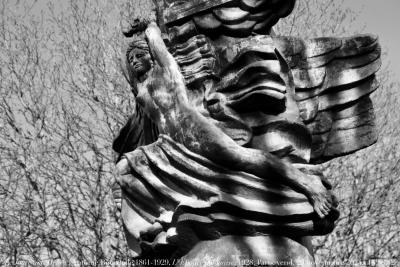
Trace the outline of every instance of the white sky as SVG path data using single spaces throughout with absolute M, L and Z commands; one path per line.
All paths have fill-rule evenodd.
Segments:
M 400 6 L 400 0 L 346 0 L 345 4 L 356 11 L 361 11 L 356 23 L 366 24 L 365 33 L 377 34 L 379 36 L 381 45 L 388 53 L 388 58 L 390 61 L 390 66 L 400 82 Z
M 388 56 L 385 60 L 389 59 L 391 68 L 398 78 L 396 79 L 400 81 L 400 0 L 344 0 L 344 5 L 350 8 L 359 14 L 353 26 L 357 28 L 361 25 L 366 25 L 365 33 L 377 34 L 380 38 L 380 42 L 384 50 L 388 52 Z M 55 6 L 62 9 L 59 3 L 63 1 L 55 1 Z M 349 24 L 349 28 L 353 27 Z M 138 0 L 130 0 L 133 1 L 140 1 Z M 40 4 L 35 6 L 40 6 Z M 303 0 L 296 0 L 299 1 Z

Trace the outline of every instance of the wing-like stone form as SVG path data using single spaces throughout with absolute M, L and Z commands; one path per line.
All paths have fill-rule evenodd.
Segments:
M 353 152 L 373 144 L 377 140 L 373 107 L 369 95 L 379 86 L 374 76 L 380 66 L 380 49 L 376 36 L 364 35 L 347 38 L 320 38 L 305 40 L 299 38 L 270 36 L 271 27 L 290 13 L 296 0 L 154 0 L 157 10 L 157 22 L 161 30 L 152 22 L 135 20 L 124 29 L 127 38 L 146 29 L 149 52 L 139 39 L 133 42 L 122 69 L 139 104 L 113 144 L 113 149 L 119 153 L 117 170 L 120 175 L 114 193 L 119 205 L 129 247 L 141 258 L 179 258 L 189 252 L 197 262 L 206 255 L 220 256 L 213 246 L 228 248 L 232 237 L 234 248 L 246 243 L 246 248 L 237 251 L 237 258 L 247 258 L 247 253 L 260 252 L 278 260 L 288 256 L 294 246 L 280 241 L 287 239 L 302 248 L 303 252 L 295 251 L 299 258 L 312 261 L 309 236 L 329 234 L 338 218 L 337 202 L 330 192 L 331 186 L 321 173 L 320 168 L 311 164 Z M 161 136 L 149 116 L 157 121 Z M 223 256 L 229 256 L 234 250 L 222 251 Z M 277 251 L 269 251 L 266 247 L 272 247 Z
M 211 47 L 205 36 L 201 35 L 197 35 L 184 42 L 183 44 L 177 45 L 173 48 L 172 54 L 179 64 L 182 73 L 185 78 L 186 83 L 189 85 L 194 82 L 200 82 L 206 79 L 214 76 L 214 66 L 216 63 L 216 59 Z
M 318 38 L 305 41 L 297 38 L 289 37 L 279 37 L 275 38 L 277 46 L 284 55 L 292 69 L 296 90 L 298 104 L 300 108 L 301 116 L 313 135 L 313 146 L 311 158 L 315 162 L 319 162 L 353 152 L 373 144 L 377 139 L 375 120 L 372 103 L 369 98 L 370 94 L 380 86 L 374 75 L 380 67 L 380 47 L 376 36 L 368 35 L 361 35 L 348 38 Z
M 280 18 L 287 16 L 292 10 L 296 0 L 237 0 L 211 0 L 181 1 L 167 1 L 165 4 L 160 2 L 164 0 L 158 0 L 158 6 L 164 6 L 163 19 L 167 26 L 178 24 L 183 21 L 184 22 L 192 18 L 196 25 L 202 33 L 218 32 L 230 36 L 248 36 L 253 33 L 264 34 L 268 34 L 272 26 L 276 24 Z

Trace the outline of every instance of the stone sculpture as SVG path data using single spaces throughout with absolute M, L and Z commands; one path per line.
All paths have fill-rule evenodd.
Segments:
M 199 262 L 204 256 L 215 260 L 209 266 L 217 266 L 218 261 L 235 263 L 239 266 L 249 264 L 284 261 L 293 263 L 306 262 L 313 264 L 310 241 L 310 236 L 330 234 L 338 217 L 337 204 L 328 181 L 323 176 L 318 163 L 359 150 L 376 142 L 373 107 L 369 96 L 378 86 L 374 75 L 380 66 L 380 49 L 375 36 L 363 35 L 346 38 L 322 38 L 306 40 L 291 37 L 273 36 L 271 28 L 279 19 L 289 14 L 293 8 L 295 1 L 239 0 L 194 0 L 190 1 L 156 0 L 157 22 L 133 21 L 123 31 L 127 37 L 136 36 L 129 46 L 125 59 L 124 74 L 131 85 L 137 103 L 135 111 L 114 142 L 113 148 L 119 155 L 117 166 L 122 218 L 129 246 L 141 258 L 181 259 L 175 265 L 185 266 L 183 259 Z

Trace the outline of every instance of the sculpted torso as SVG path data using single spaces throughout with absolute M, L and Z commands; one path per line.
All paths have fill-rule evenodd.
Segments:
M 293 87 L 286 86 L 284 96 L 281 100 L 286 107 L 282 113 L 276 115 L 274 123 L 279 127 L 268 129 L 251 144 L 257 148 L 247 148 L 239 145 L 192 106 L 189 100 L 184 80 L 178 65 L 163 43 L 159 29 L 155 24 L 151 24 L 145 31 L 152 54 L 156 62 L 154 68 L 149 71 L 146 76 L 139 77 L 137 86 L 139 102 L 159 126 L 160 132 L 169 136 L 175 141 L 182 144 L 190 150 L 207 158 L 214 162 L 240 171 L 244 171 L 266 179 L 272 179 L 276 182 L 290 186 L 304 193 L 313 205 L 315 210 L 322 219 L 330 212 L 333 202 L 331 195 L 322 182 L 319 176 L 305 174 L 286 161 L 282 160 L 270 153 L 268 149 L 276 149 L 276 153 L 283 157 L 287 157 L 289 163 L 291 156 L 297 156 L 297 162 L 301 161 L 306 162 L 307 158 L 306 152 L 301 151 L 296 155 L 296 151 L 303 150 L 307 151 L 307 145 L 297 141 L 295 130 L 283 137 L 281 133 L 291 127 L 301 128 L 297 107 L 290 108 L 294 101 L 292 94 Z M 148 63 L 150 56 L 144 55 L 145 62 L 139 63 L 132 61 L 133 67 L 140 71 L 147 66 L 152 66 Z M 117 165 L 121 173 L 127 173 L 130 169 L 128 161 L 124 159 Z M 271 64 L 271 69 L 283 64 L 275 59 Z M 289 77 L 286 77 L 286 83 L 289 83 Z M 302 153 L 305 158 L 301 159 Z
M 135 20 L 123 33 L 128 37 L 138 34 L 146 37 L 132 42 L 126 55 L 127 67 L 124 72 L 132 88 L 138 106 L 114 143 L 114 149 L 120 153 L 117 167 L 122 195 L 121 214 L 130 248 L 142 257 L 171 258 L 184 256 L 199 261 L 206 255 L 232 261 L 232 257 L 267 260 L 298 259 L 313 263 L 309 236 L 327 234 L 332 231 L 338 217 L 337 204 L 330 190 L 331 186 L 323 176 L 319 166 L 310 164 L 355 151 L 372 144 L 376 141 L 372 104 L 367 95 L 376 89 L 374 74 L 379 67 L 379 46 L 372 36 L 344 38 L 318 38 L 309 40 L 280 36 L 271 37 L 271 28 L 280 18 L 289 14 L 296 1 L 238 0 L 221 0 L 171 1 L 157 0 L 158 22 L 163 30 L 163 36 L 156 24 Z M 366 124 L 351 124 L 361 121 Z
M 294 99 L 294 89 L 288 68 L 279 54 L 267 61 L 262 61 L 262 68 L 255 72 L 251 69 L 251 64 L 259 64 L 252 60 L 248 63 L 244 62 L 250 66 L 250 82 L 254 81 L 260 85 L 251 88 L 238 78 L 238 84 L 244 84 L 237 91 L 239 98 L 232 97 L 235 93 L 232 88 L 221 86 L 221 82 L 206 80 L 201 92 L 188 89 L 179 66 L 162 41 L 160 32 L 156 24 L 150 24 L 146 30 L 147 42 L 139 41 L 127 54 L 127 59 L 136 78 L 136 101 L 157 126 L 161 134 L 184 146 L 191 151 L 219 165 L 234 171 L 249 173 L 273 183 L 286 186 L 305 195 L 312 206 L 321 221 L 329 221 L 337 217 L 334 207 L 335 201 L 329 190 L 330 186 L 317 171 L 306 165 L 310 156 L 311 136 L 300 120 L 299 111 Z M 253 127 L 252 137 L 244 144 L 238 144 L 228 134 L 224 124 L 219 124 L 218 117 L 213 114 L 213 108 L 209 106 L 216 102 L 210 100 L 214 98 L 233 100 L 232 107 L 241 106 L 249 95 L 251 103 L 256 103 L 255 107 L 247 106 L 245 110 L 251 120 L 251 112 L 262 110 L 266 115 L 261 127 Z M 150 209 L 156 211 L 155 220 L 134 209 L 122 215 L 128 230 L 138 242 L 163 230 L 165 225 L 175 225 L 174 220 L 178 220 L 173 210 L 158 204 L 157 200 L 152 201 L 153 196 L 150 191 L 140 198 L 146 198 Z M 117 164 L 118 174 L 128 176 L 139 162 L 128 153 Z M 166 233 L 166 241 L 183 245 L 180 241 L 172 241 L 177 233 L 169 229 Z M 306 215 L 310 227 L 307 231 L 300 227 L 299 233 L 313 232 L 315 223 Z M 261 94 L 260 102 L 268 104 L 262 107 L 256 105 L 258 101 L 250 98 L 259 98 Z M 329 223 L 318 231 L 330 231 L 332 225 Z M 256 245 L 260 241 L 244 240 L 236 243 L 247 242 Z M 282 247 L 288 250 L 297 245 L 287 244 Z M 270 245 L 271 238 L 264 238 L 262 242 Z M 223 247 L 232 242 L 220 240 L 224 243 Z M 185 234 L 180 233 L 182 239 L 186 240 Z M 293 208 L 292 213 L 300 212 Z M 303 257 L 309 253 L 304 251 Z M 304 173 L 297 168 L 303 168 Z M 236 67 L 234 62 L 231 69 Z M 300 243 L 307 244 L 306 240 Z

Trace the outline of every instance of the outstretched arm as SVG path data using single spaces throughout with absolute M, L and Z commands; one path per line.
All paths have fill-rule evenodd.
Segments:
M 162 38 L 160 30 L 155 22 L 151 22 L 145 30 L 145 34 L 149 47 L 149 49 L 156 63 L 153 76 L 154 80 L 153 81 L 157 83 L 162 83 L 149 87 L 150 94 L 159 93 L 166 93 L 161 97 L 167 98 L 170 96 L 174 96 L 174 101 L 178 101 L 184 103 L 188 102 L 185 83 L 178 64 L 174 58 L 169 52 Z M 153 90 L 156 89 L 160 89 L 162 88 L 166 90 Z M 168 85 L 163 83 L 168 82 Z M 159 107 L 163 109 L 163 106 Z
M 151 22 L 146 29 L 145 33 L 151 53 L 159 66 L 167 71 L 175 72 L 179 72 L 179 67 L 176 61 L 173 57 L 169 52 L 162 38 L 160 29 L 158 27 L 155 22 Z M 179 73 L 174 73 L 177 75 L 182 75 Z
M 145 32 L 150 50 L 157 64 L 149 78 L 147 89 L 158 110 L 161 114 L 160 126 L 171 137 L 176 141 L 183 144 L 189 149 L 217 163 L 240 171 L 244 171 L 262 177 L 276 180 L 302 192 L 308 196 L 319 216 L 323 217 L 328 214 L 332 204 L 331 197 L 318 176 L 305 174 L 289 163 L 285 162 L 271 154 L 262 150 L 246 148 L 239 145 L 190 105 L 186 93 L 186 87 L 178 65 L 174 58 L 168 51 L 162 39 L 160 31 L 155 23 L 150 23 Z

